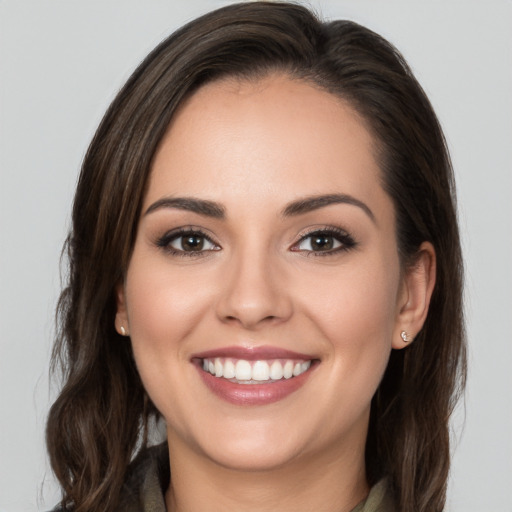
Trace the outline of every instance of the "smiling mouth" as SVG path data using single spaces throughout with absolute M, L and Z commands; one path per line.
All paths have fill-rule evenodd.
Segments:
M 292 379 L 308 371 L 312 364 L 312 360 L 282 359 L 256 360 L 250 360 L 219 357 L 202 359 L 202 370 L 216 377 L 226 379 L 233 383 L 240 384 L 252 384 L 275 383 L 284 380 Z

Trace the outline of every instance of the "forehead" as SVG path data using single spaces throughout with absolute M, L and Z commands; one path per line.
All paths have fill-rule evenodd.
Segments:
M 357 112 L 345 101 L 308 83 L 281 75 L 275 75 L 256 81 L 230 79 L 210 83 L 202 87 L 183 103 L 176 113 L 155 155 L 146 202 L 154 201 L 161 195 L 198 195 L 215 200 L 234 200 L 238 197 L 283 201 L 297 195 L 336 192 L 349 193 L 368 197 L 380 189 L 380 171 L 374 156 L 374 141 Z

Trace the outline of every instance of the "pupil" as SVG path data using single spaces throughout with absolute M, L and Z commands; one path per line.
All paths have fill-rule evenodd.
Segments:
M 182 244 L 182 248 L 187 251 L 198 251 L 202 250 L 204 243 L 204 242 L 203 238 L 198 236 L 192 235 L 184 237 L 183 236 Z
M 313 238 L 312 242 L 312 246 L 314 250 L 327 250 L 332 249 L 333 245 L 333 240 L 331 236 L 327 236 L 323 235 L 321 236 L 317 236 Z

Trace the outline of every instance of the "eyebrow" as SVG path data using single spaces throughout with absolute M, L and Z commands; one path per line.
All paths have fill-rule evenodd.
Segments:
M 188 197 L 165 197 L 150 205 L 144 214 L 147 215 L 157 210 L 164 208 L 174 208 L 193 212 L 198 214 L 217 219 L 225 219 L 225 210 L 223 206 L 217 203 L 212 201 Z
M 334 204 L 348 204 L 358 207 L 363 210 L 368 217 L 374 222 L 376 222 L 375 216 L 370 208 L 362 201 L 350 195 L 344 194 L 328 194 L 324 195 L 308 196 L 292 202 L 285 207 L 282 212 L 282 216 L 287 217 L 300 215 Z
M 363 210 L 372 221 L 376 222 L 375 216 L 371 210 L 365 203 L 354 197 L 346 194 L 326 194 L 322 195 L 308 196 L 291 202 L 285 206 L 281 213 L 282 217 L 289 217 L 301 215 L 333 204 L 348 204 L 358 207 Z M 190 197 L 165 197 L 155 202 L 149 206 L 144 215 L 147 215 L 157 210 L 164 208 L 174 208 L 193 212 L 201 215 L 218 219 L 226 219 L 225 208 L 217 202 Z

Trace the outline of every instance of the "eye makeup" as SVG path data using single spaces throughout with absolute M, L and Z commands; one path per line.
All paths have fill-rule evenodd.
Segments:
M 155 245 L 171 255 L 179 257 L 200 257 L 211 251 L 217 251 L 221 249 L 212 239 L 211 237 L 200 228 L 192 226 L 177 228 L 167 232 L 156 240 Z
M 318 227 L 301 234 L 299 241 L 294 244 L 290 250 L 297 252 L 302 252 L 309 256 L 330 256 L 353 249 L 357 246 L 357 243 L 351 235 L 344 230 L 340 228 L 332 226 L 327 226 L 318 228 Z
M 202 228 L 195 226 L 187 226 L 173 229 L 158 237 L 155 242 L 156 246 L 172 256 L 183 257 L 205 257 L 209 252 L 222 250 L 220 246 Z M 348 251 L 356 247 L 357 243 L 351 235 L 341 228 L 333 226 L 316 227 L 300 234 L 299 240 L 290 247 L 290 251 L 303 253 L 308 256 L 333 256 L 342 252 Z

